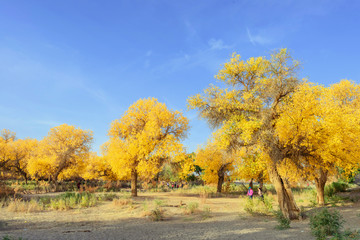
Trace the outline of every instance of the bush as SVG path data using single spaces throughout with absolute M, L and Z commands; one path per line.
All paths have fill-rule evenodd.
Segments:
M 312 233 L 318 240 L 326 239 L 327 236 L 340 236 L 340 231 L 342 227 L 343 221 L 341 216 L 339 212 L 337 211 L 330 211 L 326 208 L 324 208 L 318 212 L 310 217 L 310 225 Z
M 264 195 L 264 199 L 263 200 L 259 198 L 250 199 L 248 198 L 244 208 L 244 210 L 250 214 L 254 215 L 258 214 L 259 215 L 267 215 L 272 213 L 273 209 L 273 199 L 270 197 L 266 195 Z
M 345 190 L 350 186 L 347 183 L 343 182 L 334 182 L 330 184 L 325 186 L 324 193 L 324 195 L 328 197 L 332 197 L 335 193 L 347 191 Z
M 57 210 L 67 210 L 72 209 L 78 207 L 91 207 L 96 205 L 97 203 L 97 199 L 93 193 L 84 192 L 82 193 L 68 193 L 62 194 L 55 198 L 54 199 L 50 199 L 50 208 Z
M 117 199 L 120 197 L 114 193 L 106 193 L 102 195 L 100 195 L 96 198 L 100 201 L 114 201 L 112 200 Z
M 204 206 L 204 207 L 201 213 L 201 216 L 203 220 L 211 217 L 211 210 L 209 206 Z
M 165 216 L 164 218 L 164 212 L 165 212 L 162 208 L 158 207 L 157 207 L 151 211 L 150 217 L 152 221 L 160 221 L 164 220 Z
M 278 210 L 273 212 L 278 222 L 278 225 L 274 228 L 281 230 L 287 229 L 290 228 L 290 223 L 291 223 L 290 219 L 286 218 L 283 214 L 281 210 Z
M 197 210 L 199 206 L 199 204 L 195 202 L 191 202 L 186 206 L 185 210 L 185 214 L 191 214 L 195 213 L 196 209 Z

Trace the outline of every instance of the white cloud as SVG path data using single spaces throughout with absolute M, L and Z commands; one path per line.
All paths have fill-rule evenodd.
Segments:
M 210 49 L 215 50 L 217 50 L 228 49 L 232 47 L 228 45 L 225 45 L 222 39 L 215 39 L 213 38 L 209 40 L 208 43 L 210 47 Z
M 253 33 L 252 35 L 250 31 L 247 27 L 247 33 L 249 40 L 254 46 L 258 44 L 261 45 L 271 44 L 274 41 L 268 37 L 266 37 L 260 34 L 254 35 Z

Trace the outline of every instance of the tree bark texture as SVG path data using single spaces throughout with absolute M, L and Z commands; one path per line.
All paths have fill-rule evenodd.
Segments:
M 299 218 L 300 210 L 297 206 L 291 190 L 291 188 L 288 182 L 279 175 L 278 170 L 277 172 L 276 164 L 272 164 L 268 169 L 270 178 L 276 189 L 279 206 L 284 216 L 289 219 L 297 219 Z
M 249 188 L 250 186 L 253 190 L 253 178 L 251 178 L 249 185 Z
M 221 193 L 222 189 L 222 187 L 224 180 L 224 174 L 219 174 L 218 179 L 217 188 L 217 192 L 220 193 Z
M 131 173 L 131 196 L 133 197 L 137 197 L 137 170 L 132 170 Z
M 320 206 L 324 206 L 325 204 L 324 194 L 324 190 L 327 179 L 327 171 L 322 171 L 324 170 L 320 169 L 320 176 L 319 178 L 315 178 L 315 182 L 317 194 L 317 202 Z

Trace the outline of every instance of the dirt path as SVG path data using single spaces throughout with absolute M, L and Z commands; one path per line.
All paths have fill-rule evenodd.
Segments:
M 35 213 L 16 213 L 10 212 L 6 209 L 0 209 L 0 220 L 8 223 L 0 232 L 0 238 L 7 235 L 27 239 L 125 239 L 135 240 L 150 239 L 178 239 L 182 240 L 191 239 L 271 239 L 314 239 L 310 233 L 308 220 L 291 222 L 291 229 L 279 231 L 275 229 L 277 223 L 275 218 L 266 216 L 249 216 L 244 211 L 239 198 L 214 198 L 202 200 L 194 196 L 179 196 L 168 193 L 147 193 L 136 199 L 134 203 L 128 206 L 116 206 L 111 202 L 104 202 L 97 206 L 92 208 L 63 211 L 46 211 Z M 147 203 L 152 203 L 155 198 L 164 202 L 163 208 L 166 212 L 166 220 L 159 222 L 153 222 L 141 215 Z M 360 204 L 354 204 L 338 208 L 346 221 L 346 228 L 355 229 L 360 228 Z M 181 202 L 187 204 L 194 202 L 199 202 L 199 212 L 192 215 L 185 215 L 183 209 L 175 206 Z M 211 217 L 205 219 L 200 210 L 205 206 L 211 208 Z

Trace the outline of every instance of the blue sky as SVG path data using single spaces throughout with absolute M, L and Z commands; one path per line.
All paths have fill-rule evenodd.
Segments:
M 53 1 L 12 1 L 0 0 L 0 129 L 9 129 L 16 132 L 19 138 L 27 137 L 40 139 L 47 135 L 50 128 L 65 123 L 94 131 L 93 151 L 99 151 L 99 146 L 108 140 L 107 133 L 112 121 L 121 117 L 130 105 L 140 98 L 155 97 L 172 109 L 182 111 L 190 120 L 191 129 L 185 143 L 189 151 L 195 151 L 198 144 L 204 143 L 211 133 L 204 120 L 198 120 L 196 111 L 187 111 L 186 98 L 201 92 L 211 83 L 216 83 L 214 75 L 235 51 L 245 58 L 268 55 L 272 50 L 287 47 L 293 56 L 302 62 L 301 76 L 318 83 L 328 85 L 345 78 L 359 83 L 360 75 L 360 1 L 301 1 L 213 0 L 151 1 L 140 0 L 116 1 L 65 0 Z

